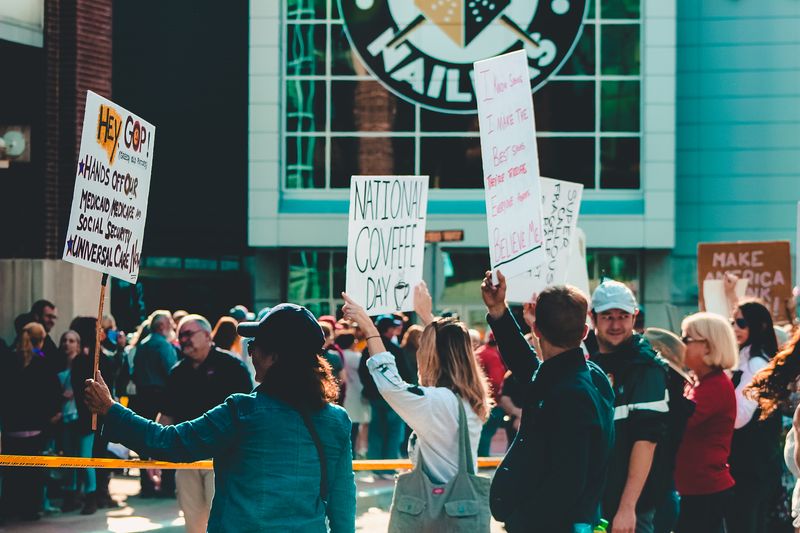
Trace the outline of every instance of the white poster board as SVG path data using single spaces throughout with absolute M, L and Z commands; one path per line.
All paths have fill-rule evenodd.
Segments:
M 521 50 L 474 63 L 475 79 L 486 201 L 490 261 L 492 270 L 499 269 L 508 279 L 535 268 L 544 258 L 538 158 L 528 62 L 525 52 Z
M 703 294 L 705 311 L 716 314 L 730 320 L 731 312 L 724 286 L 724 281 L 720 279 L 705 279 L 703 282 Z M 737 300 L 743 299 L 746 294 L 748 283 L 748 279 L 738 279 L 734 290 Z
M 133 283 L 137 280 L 144 234 L 153 155 L 155 127 L 111 101 L 89 91 L 87 97 L 71 212 L 62 259 Z
M 380 314 L 413 310 L 413 289 L 423 278 L 424 243 L 429 176 L 353 176 L 351 180 L 346 277 L 346 292 L 372 316 Z
M 533 294 L 541 292 L 547 286 L 564 284 L 567 280 L 571 253 L 575 247 L 573 243 L 576 239 L 576 228 L 583 188 L 581 184 L 542 177 L 541 182 L 544 243 L 543 247 L 545 259 L 529 271 L 508 279 L 507 299 L 511 302 L 522 303 L 530 301 Z

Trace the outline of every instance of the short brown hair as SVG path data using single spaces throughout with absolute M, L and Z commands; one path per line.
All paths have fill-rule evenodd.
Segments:
M 577 288 L 567 285 L 559 285 L 545 288 L 537 297 L 535 314 L 536 325 L 542 336 L 546 341 L 555 346 L 564 347 L 578 346 L 584 338 L 584 331 L 588 308 L 588 302 L 586 296 Z

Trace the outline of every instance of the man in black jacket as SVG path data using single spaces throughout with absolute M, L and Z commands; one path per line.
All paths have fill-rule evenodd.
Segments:
M 633 331 L 638 308 L 633 292 L 624 284 L 608 279 L 597 287 L 592 296 L 592 314 L 597 342 L 597 350 L 591 353 L 591 359 L 609 376 L 615 395 L 615 424 L 616 442 L 602 503 L 603 514 L 611 523 L 611 533 L 651 533 L 654 529 L 655 510 L 666 498 L 671 476 L 669 451 L 674 456 L 675 449 L 670 450 L 663 446 L 670 415 L 670 399 L 667 387 L 666 364 L 659 359 L 647 339 Z
M 599 368 L 585 359 L 580 344 L 587 332 L 585 321 L 588 303 L 585 297 L 574 287 L 560 286 L 546 288 L 536 299 L 533 330 L 540 342 L 543 363 L 538 361 L 535 353 L 526 341 L 505 303 L 506 284 L 503 275 L 497 271 L 499 285 L 494 285 L 489 271 L 481 286 L 489 321 L 506 365 L 525 388 L 520 429 L 515 440 L 493 479 L 490 497 L 493 516 L 503 522 L 508 532 L 587 533 L 600 521 L 599 506 L 614 441 L 613 394 L 607 378 Z

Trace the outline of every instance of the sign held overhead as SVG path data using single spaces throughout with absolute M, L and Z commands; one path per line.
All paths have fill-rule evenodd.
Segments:
M 412 290 L 422 279 L 428 188 L 429 177 L 425 176 L 353 176 L 351 180 L 346 278 L 346 292 L 372 316 L 387 313 L 413 310 Z
M 71 212 L 62 259 L 133 283 L 137 280 L 144 234 L 153 155 L 155 127 L 115 103 L 89 91 L 87 97 Z
M 509 279 L 522 273 L 530 271 L 544 260 L 543 243 L 541 193 L 538 158 L 530 81 L 528 77 L 528 64 L 524 51 L 517 51 L 475 63 L 475 86 L 477 97 L 486 204 L 490 260 L 492 270 L 499 269 Z

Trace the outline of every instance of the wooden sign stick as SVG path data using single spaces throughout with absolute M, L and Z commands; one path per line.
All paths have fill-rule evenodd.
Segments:
M 97 373 L 99 369 L 100 345 L 101 343 L 102 323 L 106 287 L 109 276 L 107 272 L 102 274 L 99 306 L 96 327 L 96 337 L 92 378 L 92 379 L 96 379 Z M 97 414 L 93 412 L 92 419 L 92 431 L 97 431 Z

